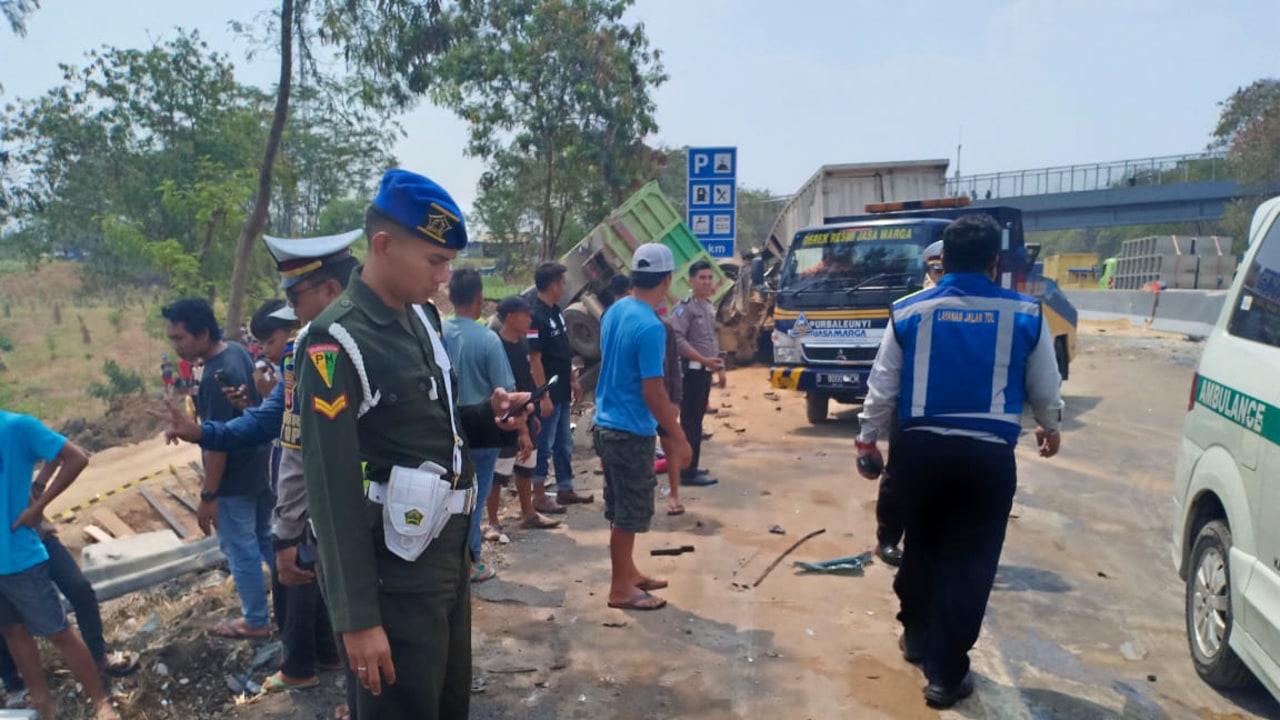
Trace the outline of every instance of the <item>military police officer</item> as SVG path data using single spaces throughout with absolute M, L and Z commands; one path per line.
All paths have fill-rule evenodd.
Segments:
M 468 242 L 462 213 L 447 192 L 426 177 L 401 170 L 390 170 L 365 218 L 370 253 L 342 296 L 323 311 L 296 343 L 304 473 L 332 621 L 361 685 L 354 714 L 362 720 L 386 718 L 421 720 L 467 718 L 471 677 L 468 521 L 477 503 L 467 445 L 498 447 L 511 440 L 526 413 L 527 395 L 496 390 L 488 403 L 458 408 L 452 370 L 440 337 L 440 317 L 429 302 L 449 276 L 450 262 Z M 505 421 L 498 419 L 513 403 L 521 410 Z
M 1015 447 L 1024 403 L 1030 404 L 1039 427 L 1035 434 L 1043 457 L 1052 457 L 1059 450 L 1062 400 L 1052 338 L 1036 300 L 996 285 L 1002 230 L 988 215 L 963 215 L 945 230 L 942 259 L 946 272 L 934 287 L 896 301 L 869 381 L 856 452 L 880 464 L 876 443 L 890 427 L 897 408 L 898 428 L 890 458 L 890 472 L 909 502 L 902 564 L 894 583 L 904 630 L 900 643 L 908 661 L 924 663 L 927 703 L 946 708 L 973 693 L 967 654 L 978 637 L 1002 547 L 1016 484 Z M 860 462 L 860 473 L 872 480 L 874 474 Z
M 692 450 L 692 458 L 689 466 L 681 473 L 680 482 L 688 486 L 708 486 L 717 484 L 718 480 L 709 476 L 708 471 L 699 468 L 700 452 L 703 436 L 703 423 L 709 400 L 714 373 L 720 388 L 727 386 L 724 361 L 720 356 L 715 324 L 715 308 L 709 300 L 714 291 L 714 275 L 711 264 L 703 259 L 690 265 L 688 274 L 692 292 L 669 313 L 668 321 L 676 336 L 677 349 L 680 356 L 683 376 L 680 422 Z

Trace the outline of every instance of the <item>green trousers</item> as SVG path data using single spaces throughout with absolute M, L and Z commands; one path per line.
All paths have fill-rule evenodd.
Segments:
M 379 597 L 383 627 L 389 640 L 397 681 L 394 685 L 383 684 L 381 696 L 375 696 L 361 686 L 358 691 L 355 717 L 361 720 L 466 720 L 469 714 L 472 674 L 470 589 L 470 567 L 467 540 L 469 521 L 468 516 L 456 515 L 449 520 L 442 532 L 412 565 L 429 581 L 427 589 L 413 592 L 380 592 Z

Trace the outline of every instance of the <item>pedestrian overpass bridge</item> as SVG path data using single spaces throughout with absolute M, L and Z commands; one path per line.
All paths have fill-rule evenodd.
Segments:
M 1231 176 L 1231 170 L 1221 153 L 1204 153 L 953 177 L 947 180 L 947 196 L 970 196 L 970 207 L 1011 206 L 1022 210 L 1025 231 L 1041 231 L 1159 223 L 1212 221 L 1219 219 L 1232 201 L 1251 197 L 1280 195 L 1280 184 L 1246 187 Z

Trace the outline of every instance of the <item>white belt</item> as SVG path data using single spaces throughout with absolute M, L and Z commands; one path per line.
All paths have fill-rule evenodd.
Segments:
M 476 505 L 476 489 L 474 485 L 468 489 L 453 490 L 448 497 L 448 507 L 450 514 L 461 515 L 469 515 L 474 509 Z M 385 501 L 386 483 L 369 482 L 366 492 L 367 499 L 381 506 Z

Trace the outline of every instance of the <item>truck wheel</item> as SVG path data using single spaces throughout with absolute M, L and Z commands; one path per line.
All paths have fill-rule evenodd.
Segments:
M 1224 520 L 1214 520 L 1205 525 L 1195 539 L 1191 556 L 1190 570 L 1186 584 L 1186 625 L 1191 655 L 1197 672 L 1208 684 L 1221 688 L 1242 688 L 1254 682 L 1252 674 L 1229 646 L 1233 625 L 1233 611 L 1231 607 L 1231 578 L 1228 558 L 1232 540 L 1231 531 Z
M 587 360 L 597 360 L 601 359 L 600 338 L 600 322 L 598 316 L 593 316 L 587 303 L 579 301 L 570 305 L 563 311 L 566 330 L 573 351 Z
M 1067 349 L 1067 340 L 1064 336 L 1056 338 L 1054 347 L 1056 360 L 1062 381 L 1067 381 L 1069 377 L 1069 359 Z
M 821 424 L 826 422 L 828 418 L 830 396 L 817 392 L 809 392 L 806 399 L 806 406 L 807 418 L 810 424 Z

